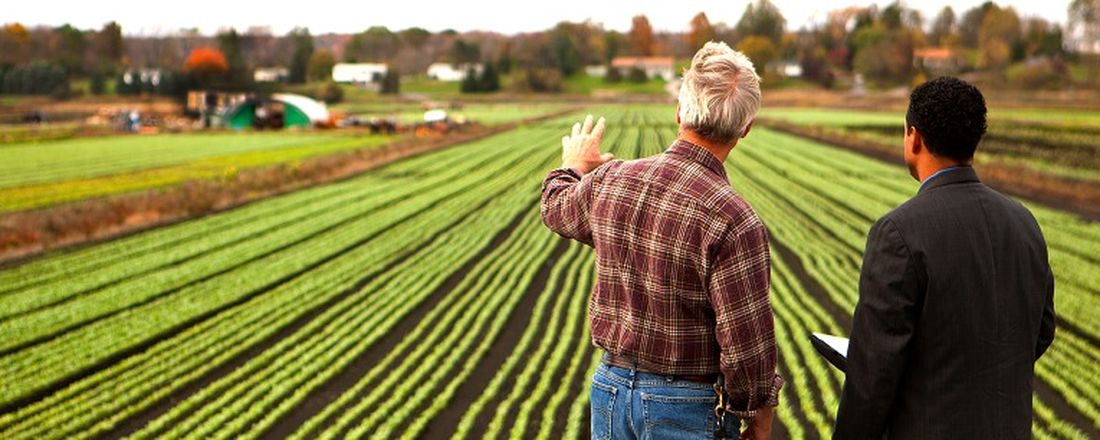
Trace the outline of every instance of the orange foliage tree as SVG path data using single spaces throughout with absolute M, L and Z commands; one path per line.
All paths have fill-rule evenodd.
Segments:
M 229 70 L 229 66 L 225 56 L 220 50 L 213 48 L 196 48 L 190 52 L 184 63 L 183 68 L 184 72 L 191 73 L 195 75 L 202 81 L 206 82 L 213 78 L 226 74 Z

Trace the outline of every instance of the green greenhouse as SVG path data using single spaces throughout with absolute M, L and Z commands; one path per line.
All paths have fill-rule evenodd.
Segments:
M 221 121 L 224 126 L 237 129 L 252 128 L 262 129 L 267 128 L 279 128 L 301 126 L 310 126 L 327 123 L 330 118 L 327 108 L 324 104 L 305 96 L 290 94 L 274 94 L 265 99 L 249 98 L 237 104 L 229 106 L 221 115 Z

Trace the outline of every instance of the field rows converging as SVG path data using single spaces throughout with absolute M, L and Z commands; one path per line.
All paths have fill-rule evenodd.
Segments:
M 299 161 L 307 158 L 346 151 L 375 147 L 394 140 L 395 136 L 381 135 L 364 137 L 330 134 L 221 133 L 217 134 L 172 134 L 152 136 L 112 136 L 88 139 L 70 139 L 3 146 L 6 160 L 0 167 L 0 213 L 26 210 L 95 197 L 118 194 L 167 186 L 193 180 L 233 178 L 239 170 Z
M 350 179 L 278 196 L 221 213 L 66 252 L 57 252 L 0 272 L 0 439 L 134 438 L 585 438 L 589 432 L 588 385 L 601 353 L 591 345 L 585 308 L 596 276 L 592 249 L 549 233 L 538 217 L 538 192 L 545 172 L 559 164 L 561 135 L 582 115 L 572 114 L 395 162 Z M 847 333 L 854 307 L 863 246 L 871 222 L 915 193 L 916 185 L 900 167 L 757 126 L 726 163 L 733 188 L 746 197 L 768 226 L 772 241 L 774 307 L 782 373 L 787 378 L 775 429 L 779 438 L 829 438 L 843 378 L 809 346 L 808 332 Z M 1100 269 L 1100 226 L 1057 211 L 1030 204 L 1045 231 L 1057 280 L 1058 337 L 1038 365 L 1033 432 L 1039 438 L 1100 438 L 1100 356 L 1097 277 Z M 603 147 L 625 160 L 661 153 L 677 137 L 674 113 L 664 105 L 591 109 L 609 119 Z

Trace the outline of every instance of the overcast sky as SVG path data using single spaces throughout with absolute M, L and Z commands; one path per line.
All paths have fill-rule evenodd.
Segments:
M 53 26 L 68 23 L 80 28 L 100 28 L 106 21 L 117 20 L 126 34 L 162 34 L 195 27 L 208 34 L 231 26 L 243 31 L 251 26 L 266 26 L 280 35 L 296 26 L 308 27 L 314 34 L 330 32 L 357 32 L 373 25 L 383 25 L 395 30 L 418 26 L 434 32 L 450 28 L 460 31 L 483 30 L 511 33 L 543 30 L 562 20 L 577 21 L 592 19 L 609 29 L 628 30 L 635 14 L 646 14 L 656 30 L 685 31 L 690 18 L 700 11 L 706 12 L 712 23 L 720 22 L 735 23 L 749 0 L 717 0 L 689 1 L 651 0 L 621 1 L 561 0 L 524 1 L 516 0 L 402 0 L 364 1 L 336 0 L 299 2 L 283 1 L 258 2 L 237 0 L 127 1 L 103 0 L 34 0 L 30 1 L 5 1 L 0 22 L 16 21 L 28 25 L 44 24 Z M 772 0 L 781 9 L 791 30 L 824 20 L 828 11 L 848 6 L 869 4 L 873 1 L 827 0 Z M 1023 16 L 1038 16 L 1054 22 L 1065 23 L 1069 0 L 1015 0 L 997 2 L 1002 6 L 1011 5 Z M 960 15 L 965 10 L 980 4 L 983 0 L 913 0 L 905 3 L 920 10 L 929 20 L 948 3 Z M 882 6 L 889 1 L 874 1 Z

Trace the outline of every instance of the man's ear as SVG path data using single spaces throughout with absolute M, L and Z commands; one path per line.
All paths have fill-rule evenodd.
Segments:
M 680 111 L 680 104 L 678 103 L 677 102 L 675 120 L 677 125 L 681 124 Z
M 748 135 L 752 128 L 754 123 L 755 123 L 755 118 L 753 118 L 746 126 L 740 138 L 744 138 Z
M 910 126 L 907 128 L 909 136 L 912 136 L 912 140 L 907 146 L 910 150 L 910 152 L 914 157 L 920 154 L 925 148 L 923 140 L 923 136 L 915 126 Z

